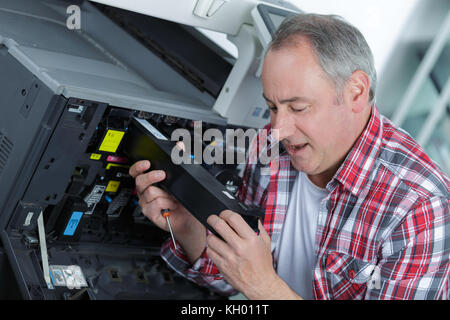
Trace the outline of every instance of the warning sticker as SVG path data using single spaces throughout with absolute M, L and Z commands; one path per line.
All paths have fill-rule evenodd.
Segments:
M 117 192 L 118 189 L 120 184 L 120 181 L 118 181 L 110 180 L 107 186 L 105 191 L 108 192 Z
M 100 151 L 115 153 L 117 149 L 125 133 L 126 132 L 114 130 L 109 129 L 111 130 L 108 130 L 99 148 L 99 152 Z

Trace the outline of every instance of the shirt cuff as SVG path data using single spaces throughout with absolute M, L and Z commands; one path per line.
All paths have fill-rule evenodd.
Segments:
M 175 271 L 179 274 L 185 277 L 192 278 L 199 274 L 206 276 L 211 276 L 218 280 L 219 278 L 222 279 L 222 277 L 218 269 L 206 253 L 206 246 L 198 259 L 191 264 L 188 260 L 185 252 L 182 248 L 178 241 L 176 241 L 177 248 L 175 249 L 172 239 L 168 238 L 161 247 L 160 253 L 163 260 Z
M 162 259 L 168 264 L 168 266 L 181 276 L 201 286 L 206 287 L 219 294 L 227 296 L 238 293 L 237 291 L 225 281 L 222 275 L 219 271 L 217 267 L 207 255 L 206 252 L 206 247 L 199 258 L 192 264 L 190 264 L 185 253 L 177 241 L 176 240 L 177 247 L 176 251 L 170 237 L 162 246 L 160 251 Z

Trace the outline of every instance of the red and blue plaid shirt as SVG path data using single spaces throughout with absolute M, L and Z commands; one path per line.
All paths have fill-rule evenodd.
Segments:
M 450 224 L 449 201 L 450 180 L 433 162 L 419 145 L 404 131 L 397 128 L 373 106 L 371 117 L 367 126 L 326 188 L 330 194 L 321 202 L 316 237 L 316 261 L 312 286 L 316 299 L 449 299 L 450 282 Z M 239 193 L 240 199 L 247 204 L 255 204 L 265 208 L 264 226 L 271 238 L 272 254 L 278 241 L 289 204 L 289 197 L 298 172 L 291 164 L 288 154 L 282 152 L 276 169 L 269 175 L 261 174 L 261 167 L 254 164 L 247 163 Z M 222 277 L 218 269 L 206 255 L 206 251 L 193 265 L 189 264 L 180 246 L 176 252 L 169 239 L 161 248 L 161 256 L 176 272 L 193 281 L 214 291 L 227 295 L 237 293 Z

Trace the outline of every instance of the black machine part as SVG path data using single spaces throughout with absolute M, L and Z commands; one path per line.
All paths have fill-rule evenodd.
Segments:
M 230 210 L 240 214 L 247 223 L 255 232 L 259 232 L 258 225 L 258 221 L 263 215 L 261 208 L 254 206 L 248 206 L 244 204 L 231 194 L 227 188 L 223 185 L 213 176 L 199 163 L 192 163 L 190 164 L 182 163 L 178 165 L 173 163 L 171 159 L 171 154 L 172 150 L 175 146 L 176 142 L 168 140 L 159 139 L 148 130 L 140 121 L 133 119 L 129 126 L 127 137 L 124 145 L 124 153 L 134 162 L 141 160 L 150 160 L 152 168 L 152 170 L 164 170 L 167 178 L 157 185 L 174 196 L 187 210 L 207 228 L 216 235 L 220 237 L 214 229 L 206 222 L 209 216 L 213 214 L 218 214 L 224 210 Z

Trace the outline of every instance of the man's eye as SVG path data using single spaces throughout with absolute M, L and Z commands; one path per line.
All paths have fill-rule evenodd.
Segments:
M 305 106 L 301 107 L 291 107 L 291 110 L 295 112 L 302 112 L 306 110 L 308 108 Z
M 277 108 L 274 106 L 268 106 L 268 109 L 273 112 L 276 113 L 277 112 Z

